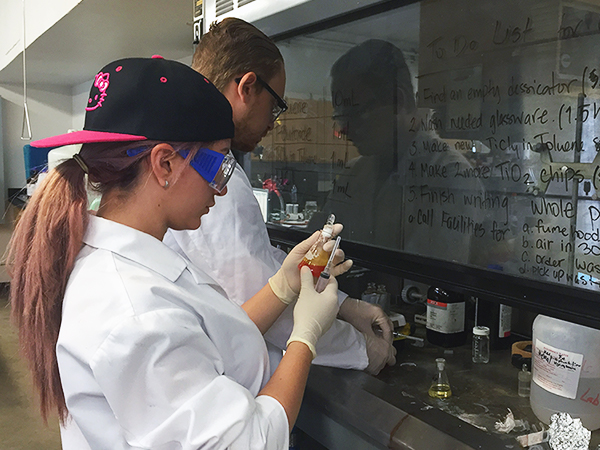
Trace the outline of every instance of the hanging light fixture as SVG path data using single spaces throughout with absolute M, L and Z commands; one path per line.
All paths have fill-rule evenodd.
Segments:
M 26 63 L 26 9 L 25 0 L 23 0 L 23 52 L 22 56 L 23 66 L 23 108 L 24 108 L 22 129 L 21 138 L 23 140 L 31 140 L 32 136 L 30 120 L 28 109 L 27 100 L 27 86 Z

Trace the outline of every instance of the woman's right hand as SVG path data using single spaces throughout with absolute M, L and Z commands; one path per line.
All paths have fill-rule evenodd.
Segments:
M 320 293 L 316 292 L 314 284 L 314 279 L 310 270 L 308 267 L 302 267 L 300 271 L 301 279 L 301 287 L 299 296 L 293 312 L 294 323 L 291 335 L 287 343 L 287 345 L 294 341 L 303 342 L 308 346 L 313 355 L 313 360 L 316 355 L 316 344 L 319 339 L 331 326 L 339 310 L 338 301 L 338 287 L 337 282 L 334 277 L 331 277 L 325 289 Z
M 285 304 L 290 304 L 298 297 L 301 286 L 300 272 L 298 266 L 308 251 L 318 238 L 320 232 L 317 231 L 307 239 L 296 245 L 288 254 L 279 270 L 268 281 L 271 288 L 277 297 Z M 352 266 L 352 260 L 344 260 L 345 256 L 343 250 L 338 248 L 335 255 L 330 273 L 332 277 L 338 276 L 349 270 Z M 333 238 L 342 231 L 343 227 L 340 223 L 333 225 Z M 324 245 L 324 250 L 329 252 L 333 249 L 334 243 L 334 238 Z

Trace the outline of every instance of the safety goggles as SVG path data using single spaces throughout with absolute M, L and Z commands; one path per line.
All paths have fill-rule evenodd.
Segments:
M 232 175 L 236 164 L 237 163 L 230 149 L 227 154 L 225 154 L 205 148 L 200 148 L 191 160 L 190 165 L 208 182 L 209 186 L 221 193 L 224 189 Z M 187 158 L 190 150 L 180 150 L 181 157 Z

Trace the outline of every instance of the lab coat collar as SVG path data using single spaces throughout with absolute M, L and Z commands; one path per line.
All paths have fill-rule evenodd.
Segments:
M 182 273 L 188 266 L 186 260 L 153 236 L 122 224 L 90 214 L 88 227 L 83 242 L 89 246 L 110 251 L 146 267 L 158 273 L 173 282 L 177 280 Z M 215 283 L 208 276 L 200 273 L 196 270 L 190 270 L 197 283 Z

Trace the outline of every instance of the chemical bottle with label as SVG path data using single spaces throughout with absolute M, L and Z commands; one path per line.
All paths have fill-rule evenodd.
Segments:
M 323 245 L 332 238 L 333 231 L 333 227 L 335 220 L 335 214 L 330 214 L 326 223 L 320 233 L 319 237 L 303 258 L 298 267 L 307 266 L 309 267 L 314 277 L 318 277 L 324 269 L 328 261 L 330 254 L 323 249 Z
M 532 381 L 530 389 L 530 401 L 533 412 L 542 422 L 549 424 L 552 415 L 559 412 L 569 413 L 573 418 L 580 418 L 584 427 L 592 431 L 600 428 L 600 330 L 587 327 L 542 315 L 538 315 L 533 323 L 532 352 Z
M 506 305 L 490 301 L 484 300 L 480 298 L 475 298 L 475 324 L 478 326 L 484 326 L 490 328 L 490 349 L 508 349 L 512 344 L 511 330 L 512 312 L 512 308 Z
M 426 329 L 427 340 L 432 344 L 448 348 L 462 345 L 466 342 L 467 334 L 465 327 L 465 309 L 466 303 L 463 295 L 449 290 L 434 286 L 430 286 L 427 295 L 427 322 Z

